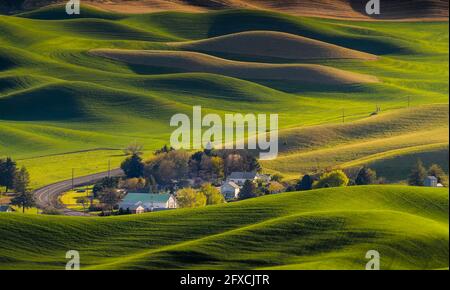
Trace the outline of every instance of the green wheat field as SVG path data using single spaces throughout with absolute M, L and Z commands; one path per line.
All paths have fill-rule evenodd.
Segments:
M 279 114 L 280 153 L 277 159 L 261 162 L 265 172 L 282 174 L 288 180 L 318 169 L 370 166 L 391 185 L 338 188 L 279 194 L 224 205 L 122 217 L 84 218 L 19 214 L 0 214 L 0 269 L 64 269 L 66 251 L 73 248 L 80 251 L 85 269 L 365 269 L 365 252 L 374 249 L 380 251 L 382 269 L 449 269 L 448 189 L 403 187 L 413 163 L 419 158 L 427 165 L 438 163 L 448 174 L 449 134 L 449 21 L 358 21 L 296 16 L 263 10 L 224 10 L 201 13 L 163 12 L 140 14 L 120 14 L 83 6 L 81 15 L 69 17 L 61 6 L 50 6 L 14 15 L 0 15 L 0 157 L 12 156 L 29 170 L 33 189 L 71 177 L 72 167 L 79 176 L 105 171 L 109 161 L 117 168 L 124 157 L 121 149 L 134 140 L 143 143 L 147 154 L 168 143 L 172 129 L 169 125 L 170 117 L 178 113 L 192 114 L 192 106 L 202 105 L 204 113 L 254 113 Z M 266 43 L 273 43 L 272 49 L 264 49 Z

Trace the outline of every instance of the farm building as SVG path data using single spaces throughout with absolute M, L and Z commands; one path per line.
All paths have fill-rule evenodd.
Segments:
M 438 179 L 436 177 L 432 176 L 427 176 L 429 177 L 426 177 L 424 182 L 424 186 L 429 187 L 438 187 Z
M 239 197 L 240 187 L 239 185 L 232 181 L 227 181 L 221 186 L 220 190 L 222 194 L 226 200 L 237 198 Z
M 227 181 L 229 181 L 233 182 L 238 185 L 241 186 L 248 180 L 252 181 L 256 181 L 258 179 L 257 174 L 256 172 L 234 172 L 230 174 L 230 175 L 227 179 Z
M 132 212 L 137 214 L 145 212 L 165 210 L 177 208 L 176 200 L 174 196 L 170 194 L 160 194 L 138 193 L 128 193 L 121 203 L 119 204 L 119 208 L 123 210 L 128 210 Z

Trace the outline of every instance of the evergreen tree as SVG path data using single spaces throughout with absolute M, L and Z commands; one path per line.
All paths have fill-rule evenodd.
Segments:
M 253 172 L 258 172 L 258 173 L 262 171 L 262 168 L 258 160 L 253 156 L 249 156 L 249 160 L 250 158 L 248 165 L 248 171 Z
M 427 172 L 421 160 L 419 158 L 416 163 L 412 169 L 411 173 L 408 179 L 408 184 L 412 186 L 424 186 L 424 182 L 427 175 Z
M 29 174 L 26 168 L 24 167 L 23 167 L 18 171 L 16 172 L 13 183 L 14 188 L 17 193 L 21 193 L 22 194 L 27 192 L 29 187 L 30 179 Z
M 11 204 L 17 206 L 21 207 L 24 214 L 26 208 L 30 208 L 35 206 L 34 196 L 29 190 L 29 183 L 30 181 L 29 174 L 25 167 L 23 167 L 18 171 L 16 173 L 14 179 L 14 188 L 17 193 L 17 195 L 11 200 Z
M 303 191 L 312 190 L 313 186 L 313 181 L 310 175 L 304 175 L 301 181 L 297 184 L 296 189 L 296 190 Z
M 129 178 L 139 178 L 143 176 L 144 165 L 140 156 L 136 154 L 133 154 L 133 155 L 122 162 L 121 167 L 128 179 Z
M 246 180 L 239 194 L 239 198 L 243 200 L 243 199 L 247 199 L 256 197 L 258 196 L 257 191 L 256 185 L 251 181 L 250 180 Z
M 6 160 L 2 159 L 0 161 L 0 186 L 2 186 L 6 187 L 6 191 L 7 193 L 9 189 L 14 187 L 14 179 L 17 171 L 16 164 L 11 158 L 7 158 Z

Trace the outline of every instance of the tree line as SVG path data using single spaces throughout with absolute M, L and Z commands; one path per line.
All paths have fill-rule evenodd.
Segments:
M 179 182 L 188 179 L 196 179 L 199 183 L 210 182 L 214 184 L 218 184 L 230 174 L 235 171 L 256 172 L 261 172 L 261 167 L 256 157 L 246 150 L 221 150 L 207 149 L 190 154 L 186 151 L 180 150 L 176 150 L 165 145 L 162 149 L 156 151 L 152 158 L 144 161 L 141 156 L 143 151 L 138 150 L 136 151 L 126 150 L 131 155 L 122 162 L 121 167 L 127 178 L 144 178 L 152 185 L 158 184 L 164 186 L 172 185 L 175 181 Z
M 432 176 L 437 178 L 438 183 L 439 183 L 446 187 L 448 186 L 448 177 L 444 171 L 440 166 L 436 164 L 432 164 L 427 170 L 421 160 L 422 159 L 418 159 L 414 165 L 408 178 L 408 184 L 412 186 L 425 186 L 425 180 L 428 176 Z
M 0 159 L 0 186 L 5 187 L 5 191 L 7 194 L 9 190 L 14 190 L 15 194 L 11 201 L 11 205 L 21 207 L 23 212 L 25 212 L 25 209 L 34 207 L 35 205 L 34 197 L 32 193 L 29 188 L 30 181 L 30 177 L 28 171 L 24 166 L 19 169 L 17 167 L 17 163 L 13 159 L 9 157 L 5 159 Z

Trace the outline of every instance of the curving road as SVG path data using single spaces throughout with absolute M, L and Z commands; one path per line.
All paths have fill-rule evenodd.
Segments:
M 69 191 L 72 187 L 72 179 L 63 181 L 52 184 L 36 190 L 34 192 L 35 200 L 37 205 L 39 209 L 44 209 L 49 207 L 58 209 L 62 214 L 70 216 L 89 216 L 89 214 L 83 213 L 78 211 L 74 211 L 67 208 L 59 201 L 59 196 L 63 193 Z M 118 176 L 123 175 L 123 171 L 120 169 L 115 169 L 110 172 L 105 172 L 74 178 L 74 186 L 78 187 L 95 183 L 103 178 L 108 176 L 109 173 L 112 176 Z

